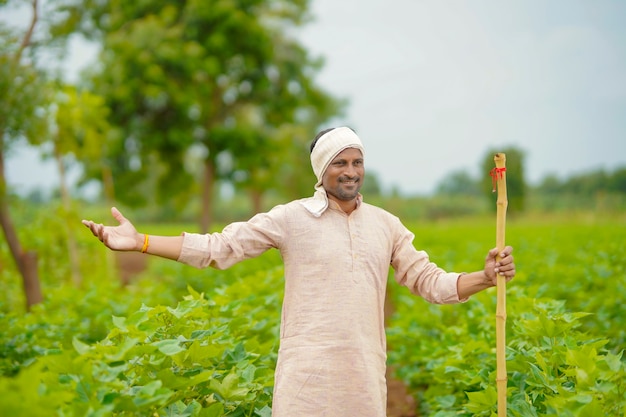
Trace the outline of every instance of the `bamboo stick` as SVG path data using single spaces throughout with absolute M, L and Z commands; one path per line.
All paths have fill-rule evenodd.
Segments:
M 496 335 L 496 352 L 497 366 L 496 373 L 497 395 L 497 417 L 506 417 L 507 413 L 507 393 L 506 348 L 505 336 L 506 328 L 506 281 L 505 277 L 498 274 L 497 279 Z M 497 212 L 496 235 L 496 246 L 498 250 L 496 261 L 500 261 L 499 253 L 505 248 L 505 241 L 506 210 L 508 205 L 506 185 L 506 155 L 503 153 L 495 153 L 494 160 L 496 167 L 492 172 L 494 180 L 494 193 L 497 187 Z

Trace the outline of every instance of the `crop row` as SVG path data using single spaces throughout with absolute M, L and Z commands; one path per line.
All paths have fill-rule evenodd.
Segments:
M 68 269 L 59 248 L 49 244 L 56 236 L 37 234 L 42 250 L 52 251 L 61 258 L 46 261 L 45 301 L 26 315 L 15 306 L 19 288 L 9 270 L 0 270 L 0 277 L 6 284 L 5 298 L 0 300 L 0 407 L 1 415 L 38 416 L 269 416 L 278 338 L 283 279 L 279 255 L 274 251 L 224 271 L 198 270 L 176 263 L 155 259 L 130 285 L 122 286 L 114 277 L 114 258 L 93 239 L 80 240 L 85 281 L 80 289 L 68 284 Z M 623 324 L 626 291 L 625 226 L 617 222 L 511 222 L 508 227 L 508 243 L 514 245 L 518 275 L 508 286 L 507 321 L 508 411 L 511 416 L 571 416 L 624 415 L 626 396 L 624 351 L 626 336 Z M 446 306 L 430 305 L 401 288 L 390 277 L 388 290 L 395 309 L 388 326 L 389 362 L 417 398 L 421 416 L 494 416 L 496 402 L 495 379 L 495 290 L 487 290 L 463 304 Z M 478 269 L 492 239 L 492 226 L 478 221 L 411 225 L 416 235 L 415 245 L 430 252 L 432 260 L 448 270 L 467 271 Z M 48 224 L 33 224 L 41 230 L 56 230 Z

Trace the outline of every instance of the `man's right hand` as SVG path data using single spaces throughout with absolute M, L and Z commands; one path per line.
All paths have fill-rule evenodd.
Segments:
M 121 212 L 116 207 L 111 207 L 111 213 L 115 219 L 119 222 L 119 226 L 105 226 L 100 223 L 96 223 L 90 220 L 82 220 L 83 224 L 90 229 L 94 236 L 96 236 L 104 245 L 112 250 L 119 251 L 141 251 L 143 244 L 144 238 L 143 234 L 139 234 L 133 224 L 123 216 Z

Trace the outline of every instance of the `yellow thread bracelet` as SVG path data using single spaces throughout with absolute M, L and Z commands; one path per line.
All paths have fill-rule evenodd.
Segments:
M 144 242 L 143 246 L 141 250 L 141 253 L 146 253 L 149 245 L 149 236 L 150 235 L 146 234 L 144 236 Z

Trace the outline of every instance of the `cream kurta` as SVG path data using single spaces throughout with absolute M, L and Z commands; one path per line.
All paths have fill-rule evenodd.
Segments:
M 304 417 L 341 416 L 378 417 L 386 415 L 386 344 L 383 309 L 389 266 L 394 268 L 396 281 L 433 303 L 459 303 L 456 285 L 459 274 L 445 272 L 429 261 L 427 254 L 412 247 L 413 234 L 402 225 L 398 218 L 379 208 L 363 203 L 350 215 L 345 214 L 333 201 L 320 217 L 314 217 L 301 203 L 307 199 L 278 206 L 245 222 L 232 223 L 220 233 L 203 235 L 186 233 L 179 261 L 199 268 L 208 266 L 223 269 L 245 259 L 257 256 L 271 248 L 277 248 L 282 255 L 285 269 L 285 290 L 273 402 L 273 417 Z

